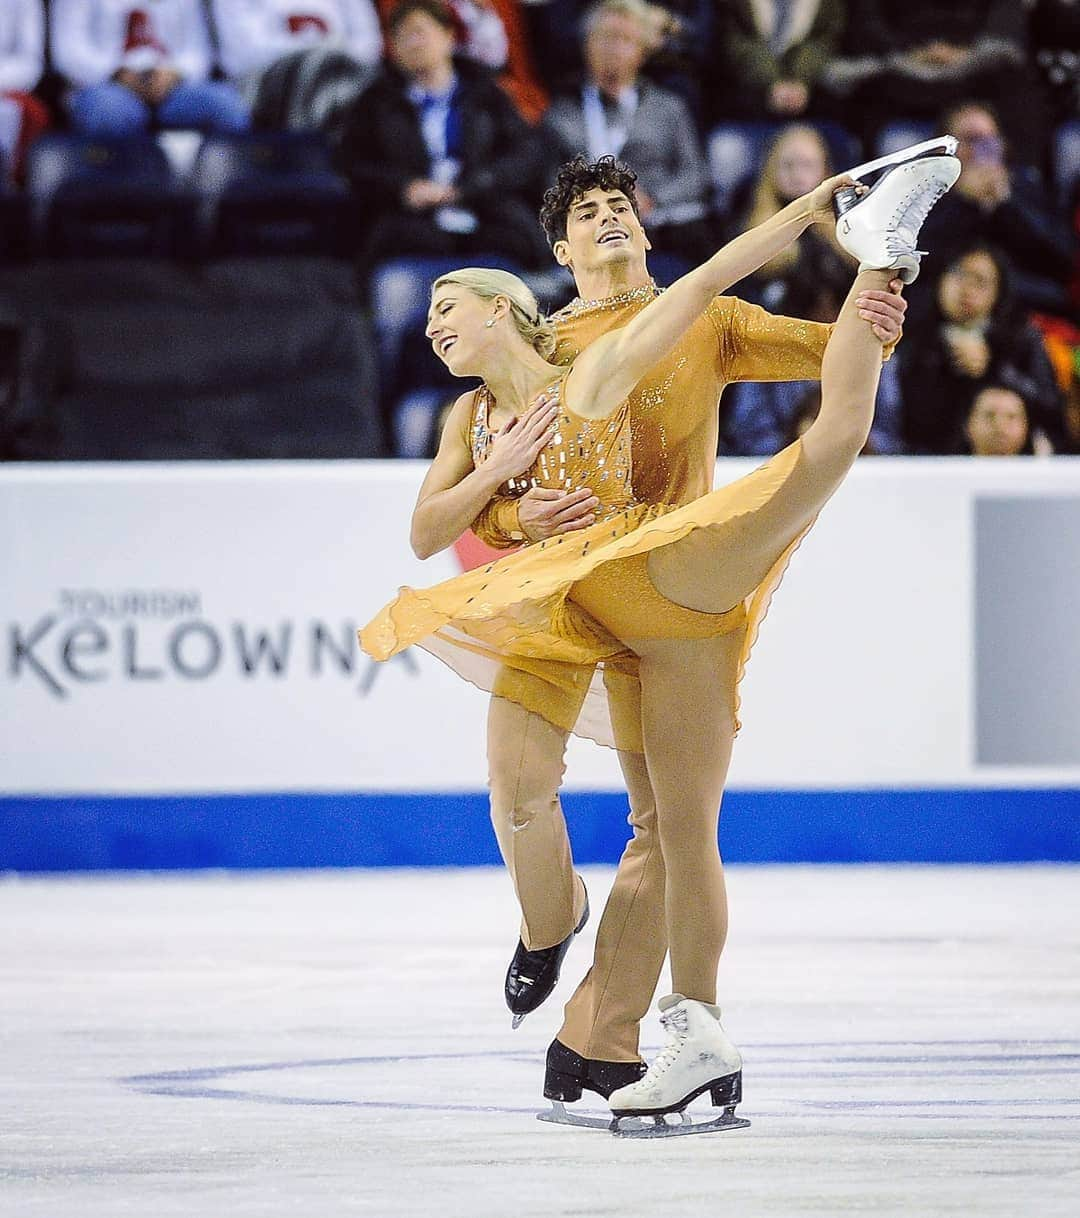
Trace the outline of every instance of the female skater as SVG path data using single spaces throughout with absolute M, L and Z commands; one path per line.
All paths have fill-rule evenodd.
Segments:
M 422 488 L 413 520 L 414 541 L 427 553 L 449 544 L 469 525 L 500 483 L 528 474 L 527 485 L 594 488 L 596 522 L 424 591 L 406 589 L 360 633 L 364 649 L 380 660 L 418 642 L 472 681 L 538 712 L 557 726 L 643 754 L 656 794 L 660 844 L 666 870 L 665 907 L 674 992 L 659 1003 L 670 1042 L 642 1078 L 611 1093 L 615 1116 L 678 1111 L 704 1090 L 728 1110 L 740 1099 L 741 1058 L 720 1027 L 715 990 L 724 919 L 716 823 L 736 726 L 737 687 L 753 638 L 788 556 L 850 467 L 867 437 L 880 365 L 880 346 L 860 314 L 859 293 L 917 273 L 915 242 L 922 220 L 959 171 L 954 157 L 930 155 L 894 165 L 863 198 L 848 175 L 832 179 L 730 244 L 647 306 L 625 327 L 595 340 L 567 370 L 546 362 L 547 332 L 524 285 L 495 271 L 464 271 L 441 278 L 434 286 L 427 330 L 437 354 L 455 374 L 483 377 L 482 389 L 460 398 L 448 426 L 468 430 L 473 462 L 436 462 Z M 749 476 L 680 508 L 635 504 L 630 487 L 631 465 L 650 456 L 633 448 L 624 398 L 717 294 L 773 256 L 814 221 L 832 222 L 832 195 L 847 186 L 839 239 L 863 261 L 826 351 L 820 416 L 801 439 Z M 637 676 L 641 686 L 640 717 L 611 716 L 606 692 Z M 553 403 L 540 411 L 527 409 L 542 390 Z

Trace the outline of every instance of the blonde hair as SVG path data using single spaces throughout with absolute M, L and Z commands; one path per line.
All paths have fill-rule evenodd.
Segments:
M 591 33 L 600 17 L 608 13 L 616 13 L 631 18 L 637 25 L 644 49 L 650 54 L 659 48 L 664 40 L 672 20 L 671 14 L 661 6 L 649 3 L 645 0 L 598 0 L 587 11 L 581 28 L 586 36 Z
M 777 133 L 770 147 L 754 192 L 746 227 L 755 227 L 779 212 L 790 200 L 780 196 L 777 184 L 777 167 L 784 144 L 791 138 L 807 138 L 816 144 L 822 155 L 826 177 L 830 171 L 830 155 L 827 143 L 817 129 L 806 124 L 790 124 Z M 794 242 L 772 259 L 762 270 L 775 275 L 788 271 L 797 261 L 798 247 Z M 829 226 L 827 235 L 832 238 L 832 227 Z
M 499 269 L 468 267 L 442 275 L 432 284 L 432 296 L 441 286 L 452 284 L 461 286 L 483 300 L 494 300 L 502 296 L 509 301 L 513 321 L 521 337 L 546 359 L 554 352 L 556 344 L 555 327 L 541 312 L 535 295 L 518 276 Z

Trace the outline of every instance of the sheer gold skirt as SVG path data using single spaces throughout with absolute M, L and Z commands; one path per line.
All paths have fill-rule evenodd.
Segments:
M 747 627 L 737 679 L 742 675 L 760 625 L 800 537 L 779 555 L 763 581 L 744 602 L 723 614 L 702 614 L 667 601 L 650 585 L 643 559 L 653 550 L 680 540 L 696 529 L 728 523 L 763 507 L 790 476 L 800 455 L 798 441 L 746 477 L 683 506 L 636 505 L 583 530 L 533 544 L 502 559 L 426 589 L 405 588 L 360 631 L 361 647 L 377 660 L 385 660 L 412 644 L 422 646 L 476 686 L 517 702 L 561 728 L 609 746 L 641 752 L 637 658 L 620 638 L 698 638 Z

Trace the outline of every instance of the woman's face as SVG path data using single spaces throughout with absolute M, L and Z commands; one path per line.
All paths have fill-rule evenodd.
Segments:
M 425 334 L 429 339 L 435 354 L 454 376 L 476 375 L 478 361 L 493 342 L 494 330 L 485 323 L 495 320 L 500 311 L 496 302 L 483 299 L 459 284 L 442 284 L 433 292 Z
M 796 132 L 783 138 L 778 149 L 775 165 L 775 186 L 780 197 L 786 201 L 791 201 L 812 190 L 822 182 L 827 175 L 827 167 L 823 151 L 817 140 L 808 133 Z
M 951 264 L 942 275 L 938 291 L 938 299 L 941 312 L 949 321 L 965 324 L 982 321 L 990 316 L 997 301 L 1000 289 L 1000 278 L 997 266 L 989 255 L 981 251 L 975 251 Z
M 1025 404 L 1018 394 L 1006 388 L 990 387 L 982 391 L 976 398 L 968 418 L 966 430 L 973 454 L 981 456 L 1012 456 L 1021 453 L 1027 440 L 1028 422 Z

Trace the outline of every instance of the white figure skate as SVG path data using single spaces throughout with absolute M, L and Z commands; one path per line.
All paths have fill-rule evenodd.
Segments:
M 837 217 L 837 238 L 843 248 L 859 259 L 859 271 L 874 269 L 893 270 L 904 283 L 913 283 L 919 272 L 920 259 L 926 253 L 916 248 L 919 231 L 933 206 L 955 182 L 962 166 L 955 156 L 956 140 L 949 135 L 918 144 L 855 167 L 848 173 L 859 181 L 881 171 L 875 182 L 861 194 L 854 186 L 837 191 L 832 204 Z
M 654 1137 L 677 1136 L 749 1127 L 750 1121 L 734 1117 L 735 1106 L 741 1101 L 741 1055 L 721 1027 L 719 1007 L 673 994 L 660 1000 L 661 1022 L 668 1034 L 668 1043 L 640 1080 L 612 1092 L 608 1100 L 614 1116 L 610 1129 L 618 1137 Z M 689 1102 L 707 1091 L 714 1105 L 724 1111 L 714 1120 L 694 1123 L 685 1111 Z

